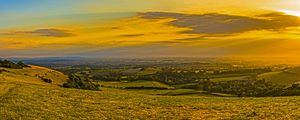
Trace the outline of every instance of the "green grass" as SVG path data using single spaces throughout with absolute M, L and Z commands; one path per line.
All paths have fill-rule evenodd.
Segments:
M 297 68 L 293 68 L 289 70 L 283 71 L 272 72 L 259 75 L 259 79 L 264 79 L 268 82 L 275 84 L 283 85 L 287 85 L 288 86 L 294 84 L 292 83 L 300 82 L 300 67 L 295 67 Z
M 158 68 L 143 68 L 145 69 L 140 71 L 136 74 L 139 76 L 149 75 L 154 74 L 162 70 Z
M 183 95 L 181 96 L 186 95 L 191 95 L 191 93 L 199 93 L 199 91 L 191 89 L 175 89 L 173 90 L 128 90 L 128 91 L 139 94 L 154 95 L 169 96 L 176 96 Z
M 98 83 L 103 86 L 108 87 L 114 87 L 112 88 L 121 87 L 123 88 L 128 87 L 143 87 L 141 86 L 148 87 L 153 87 L 168 88 L 173 88 L 165 84 L 159 82 L 153 81 L 144 81 L 140 80 L 142 81 L 128 82 L 107 82 L 99 81 Z
M 236 77 L 230 77 L 216 78 L 211 79 L 212 82 L 223 82 L 228 81 L 241 80 L 248 80 L 249 76 L 240 76 Z
M 193 96 L 210 97 L 217 97 L 215 96 L 222 97 L 233 97 L 234 95 L 218 93 L 210 93 L 205 91 L 190 89 L 176 89 L 174 90 L 164 90 L 148 91 L 143 91 L 141 92 L 140 90 L 140 93 L 147 94 L 155 95 L 172 96 Z
M 175 88 L 180 89 L 190 86 L 194 86 L 199 84 L 197 83 L 185 83 L 187 84 L 183 84 L 173 85 Z
M 150 91 L 141 90 L 137 91 L 133 90 L 126 90 L 107 88 L 102 88 L 102 91 L 93 91 L 74 89 L 70 89 L 62 88 L 55 84 L 49 84 L 37 79 L 23 75 L 21 71 L 13 73 L 0 73 L 0 119 L 47 119 L 51 120 L 62 119 L 143 119 L 300 119 L 300 97 L 277 97 L 255 98 L 220 97 L 200 96 L 193 95 L 175 96 L 166 96 L 151 94 L 151 92 L 164 93 L 168 93 L 172 92 L 176 94 L 191 92 L 196 92 L 184 89 L 163 91 L 157 90 L 148 90 Z M 33 70 L 27 69 L 28 74 L 43 71 L 49 71 L 44 68 L 39 68 L 39 70 Z M 51 74 L 48 77 L 57 75 Z

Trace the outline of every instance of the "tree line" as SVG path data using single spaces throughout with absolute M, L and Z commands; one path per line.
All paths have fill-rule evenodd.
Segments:
M 26 67 L 30 67 L 30 66 L 26 64 L 21 61 L 20 61 L 16 63 L 13 62 L 8 60 L 0 60 L 0 67 L 7 68 L 17 69 L 21 69 Z
M 286 87 L 287 86 L 276 85 L 269 83 L 264 80 L 241 80 L 239 81 L 235 81 L 217 82 L 213 82 L 207 81 L 201 84 L 199 84 L 198 89 L 201 89 L 205 91 L 232 94 L 236 95 L 240 97 L 267 97 L 286 96 L 300 96 L 300 85 L 298 84 L 294 84 L 290 86 Z

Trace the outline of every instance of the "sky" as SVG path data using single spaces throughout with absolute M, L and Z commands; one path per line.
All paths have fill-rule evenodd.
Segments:
M 0 57 L 58 57 L 69 56 L 92 57 L 299 57 L 300 49 L 298 46 L 300 45 L 300 0 L 241 0 L 175 0 L 0 0 Z

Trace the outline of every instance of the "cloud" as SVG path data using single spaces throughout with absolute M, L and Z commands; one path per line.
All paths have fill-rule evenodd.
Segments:
M 1 33 L 1 35 L 23 35 L 21 34 L 26 35 L 35 35 L 39 36 L 52 37 L 65 37 L 74 36 L 74 34 L 64 30 L 58 29 L 35 29 L 37 30 L 29 31 L 21 31 L 11 32 L 5 33 Z
M 215 38 L 224 37 L 222 38 L 226 37 L 230 37 L 235 36 L 237 35 L 229 34 L 211 34 L 209 35 L 202 35 L 197 37 L 196 35 L 196 37 L 192 37 L 182 38 L 175 39 L 173 40 L 187 41 L 191 41 L 206 40 L 213 40 Z
M 206 40 L 206 38 L 204 37 L 193 37 L 189 38 L 183 38 L 173 39 L 176 40 L 185 41 L 189 41 L 202 40 Z
M 287 15 L 277 12 L 266 14 L 258 15 L 254 17 L 239 16 L 213 13 L 209 14 L 198 14 L 200 15 L 194 14 L 173 13 L 163 12 L 149 12 L 147 13 L 141 13 L 140 16 L 145 19 L 157 19 L 172 18 L 176 20 L 174 20 L 168 23 L 168 24 L 173 26 L 186 28 L 190 28 L 190 30 L 183 31 L 183 33 L 192 34 L 230 34 L 239 33 L 258 30 L 279 31 L 289 27 L 293 27 L 300 26 L 300 18 L 295 16 Z
M 145 35 L 146 34 L 128 34 L 124 35 L 119 35 L 122 37 L 137 37 Z
M 27 32 L 24 33 L 39 35 L 40 36 L 55 37 L 67 37 L 75 35 L 73 34 L 63 30 L 57 29 L 38 29 L 33 31 Z

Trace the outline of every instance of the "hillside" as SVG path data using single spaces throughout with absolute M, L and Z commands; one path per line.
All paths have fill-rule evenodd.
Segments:
M 57 86 L 63 82 L 66 76 L 59 72 L 45 68 L 36 66 L 32 66 L 32 68 L 18 69 L 12 69 L 0 68 L 6 70 L 0 73 L 0 119 L 299 119 L 300 109 L 300 97 L 256 98 L 219 97 L 193 96 L 165 96 L 144 94 L 143 92 L 132 90 L 125 90 L 109 88 L 102 88 L 102 91 L 93 91 L 73 89 L 68 89 Z M 47 83 L 36 77 L 35 74 L 46 75 L 48 78 L 53 79 L 53 84 Z
M 300 82 L 300 67 L 296 67 L 294 68 L 293 68 L 286 70 L 273 72 L 262 74 L 258 76 L 260 80 L 261 79 L 265 79 L 268 82 L 270 82 L 274 84 L 285 85 L 292 85 L 294 83 Z
M 0 73 L 1 82 L 16 83 L 25 83 L 36 84 L 40 84 L 44 85 L 47 83 L 43 81 L 42 78 L 47 78 L 52 80 L 52 84 L 58 85 L 63 83 L 67 78 L 68 77 L 60 72 L 46 68 L 37 66 L 32 66 L 29 68 L 17 69 L 1 68 L 0 66 L 1 75 Z

